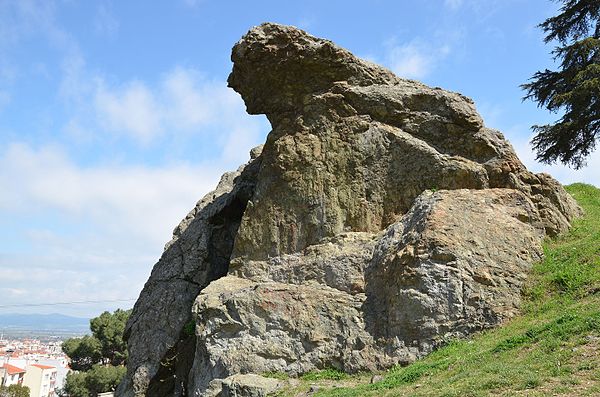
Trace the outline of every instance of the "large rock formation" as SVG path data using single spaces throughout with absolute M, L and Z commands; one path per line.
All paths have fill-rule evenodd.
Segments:
M 276 386 L 257 377 L 235 375 L 282 371 L 294 375 L 331 366 L 350 372 L 385 368 L 397 363 L 407 363 L 431 351 L 449 337 L 463 336 L 500 323 L 518 311 L 521 287 L 533 262 L 541 258 L 541 239 L 568 230 L 570 220 L 580 211 L 573 199 L 548 175 L 531 173 L 524 167 L 500 132 L 486 128 L 471 100 L 461 95 L 400 78 L 385 69 L 362 60 L 336 45 L 290 26 L 264 24 L 253 29 L 233 47 L 229 85 L 242 96 L 250 114 L 265 113 L 273 126 L 264 146 L 253 151 L 250 162 L 234 173 L 225 175 L 216 190 L 204 197 L 180 224 L 137 301 L 126 331 L 130 353 L 127 376 L 118 390 L 119 396 L 135 396 L 259 394 Z

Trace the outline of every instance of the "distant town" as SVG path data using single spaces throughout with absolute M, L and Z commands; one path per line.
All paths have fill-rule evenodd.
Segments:
M 31 397 L 52 397 L 57 396 L 57 391 L 62 388 L 67 374 L 70 370 L 68 357 L 61 351 L 62 340 L 44 341 L 37 339 L 24 338 L 14 339 L 0 335 L 0 386 L 20 385 L 29 387 Z

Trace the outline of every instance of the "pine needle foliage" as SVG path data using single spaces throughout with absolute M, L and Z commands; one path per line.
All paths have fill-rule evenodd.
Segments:
M 532 100 L 553 113 L 564 112 L 563 116 L 553 124 L 535 125 L 531 128 L 536 134 L 531 142 L 536 153 L 538 161 L 551 164 L 559 161 L 576 169 L 580 168 L 586 164 L 585 160 L 593 152 L 600 137 L 600 0 L 558 0 L 563 4 L 558 15 L 550 18 L 538 25 L 546 35 L 544 39 L 546 43 L 555 41 L 559 44 L 552 52 L 554 59 L 561 63 L 558 71 L 545 70 L 536 72 L 529 81 L 521 86 L 526 92 L 524 99 Z

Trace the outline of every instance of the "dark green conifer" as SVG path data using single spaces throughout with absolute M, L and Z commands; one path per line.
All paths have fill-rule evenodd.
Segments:
M 532 128 L 536 134 L 532 140 L 532 144 L 537 156 L 537 160 L 547 163 L 561 162 L 577 169 L 583 166 L 588 155 L 593 151 L 600 136 L 600 0 L 557 0 L 563 3 L 559 15 L 550 18 L 539 25 L 546 35 L 544 41 L 548 43 L 556 40 L 559 44 L 552 52 L 555 59 L 560 61 L 560 69 L 556 71 L 546 70 L 535 73 L 528 83 L 521 86 L 527 93 L 524 99 L 531 99 L 552 112 L 564 111 L 564 115 L 553 124 L 535 125 Z

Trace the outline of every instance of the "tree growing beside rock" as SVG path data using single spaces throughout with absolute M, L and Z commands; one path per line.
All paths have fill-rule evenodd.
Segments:
M 62 396 L 75 397 L 81 397 L 96 396 L 100 393 L 114 390 L 121 380 L 126 371 L 124 366 L 127 358 L 127 347 L 123 339 L 123 334 L 126 322 L 132 310 L 124 310 L 118 309 L 112 313 L 106 311 L 99 316 L 90 320 L 90 329 L 93 334 L 78 338 L 70 338 L 63 343 L 63 350 L 71 360 L 71 368 L 76 371 L 67 375 L 64 388 L 61 392 Z
M 71 359 L 71 369 L 78 371 L 88 371 L 95 364 L 101 362 L 102 358 L 101 353 L 101 345 L 99 340 L 93 336 L 87 335 L 81 338 L 70 338 L 63 343 L 62 349 Z
M 113 391 L 120 382 L 126 372 L 125 366 L 116 366 L 96 364 L 90 370 L 83 372 L 73 372 L 67 375 L 65 385 L 61 393 L 62 397 L 94 397 L 101 393 Z
M 547 44 L 556 40 L 559 44 L 552 52 L 554 59 L 560 61 L 560 68 L 556 71 L 546 70 L 536 72 L 527 84 L 523 84 L 522 88 L 527 92 L 525 99 L 530 99 L 552 112 L 564 111 L 564 115 L 553 124 L 535 125 L 531 128 L 536 134 L 532 140 L 533 147 L 537 154 L 537 160 L 547 163 L 561 162 L 577 169 L 585 165 L 585 160 L 595 148 L 600 136 L 600 0 L 560 0 L 563 4 L 559 15 L 549 18 L 539 25 L 546 35 L 544 40 Z

